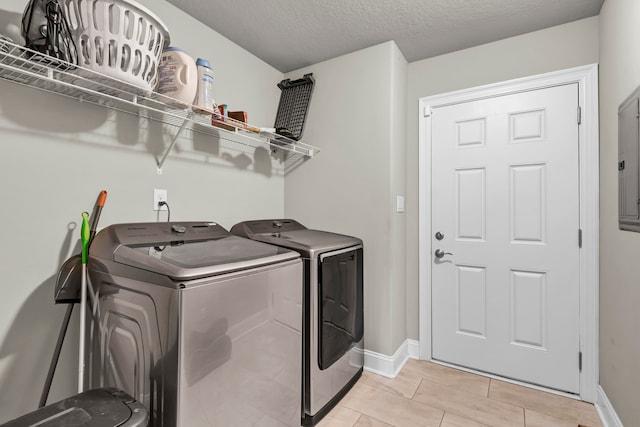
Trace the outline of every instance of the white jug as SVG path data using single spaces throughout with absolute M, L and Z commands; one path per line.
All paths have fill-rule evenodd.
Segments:
M 183 50 L 176 47 L 169 47 L 164 49 L 159 62 L 158 71 L 159 74 L 158 93 L 165 95 L 181 102 L 178 103 L 169 102 L 169 104 L 177 107 L 186 108 L 192 105 L 196 96 L 198 88 L 198 73 L 195 60 Z

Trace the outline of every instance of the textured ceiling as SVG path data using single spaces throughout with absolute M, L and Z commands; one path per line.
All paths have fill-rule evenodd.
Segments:
M 410 62 L 597 15 L 604 0 L 338 0 L 167 0 L 282 72 L 287 72 L 393 39 Z

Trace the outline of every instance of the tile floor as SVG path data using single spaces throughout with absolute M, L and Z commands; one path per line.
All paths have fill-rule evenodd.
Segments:
M 422 426 L 445 427 L 511 426 L 534 427 L 602 427 L 601 423 L 593 405 L 572 399 L 457 370 L 434 363 L 410 359 L 396 378 L 391 379 L 367 372 L 333 410 L 319 423 L 317 427 L 403 427 Z

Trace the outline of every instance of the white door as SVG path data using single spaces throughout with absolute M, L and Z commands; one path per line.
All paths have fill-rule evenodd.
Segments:
M 441 107 L 432 109 L 432 357 L 437 360 L 573 393 L 579 393 L 579 206 L 578 133 L 578 84 L 559 86 L 500 96 Z M 435 253 L 436 248 L 446 253 L 439 258 Z

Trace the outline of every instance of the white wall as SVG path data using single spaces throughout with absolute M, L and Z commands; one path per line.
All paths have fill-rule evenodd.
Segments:
M 568 68 L 598 62 L 598 16 L 571 23 L 432 58 L 411 63 L 408 70 L 407 143 L 407 298 L 407 320 L 408 338 L 419 339 L 418 277 L 418 100 L 422 97 Z
M 637 260 L 640 249 L 640 233 L 618 230 L 618 174 L 617 170 L 618 148 L 617 109 L 620 104 L 640 83 L 640 2 L 633 0 L 606 0 L 600 14 L 600 226 L 600 383 L 618 415 L 625 426 L 636 426 L 640 419 L 640 406 L 638 402 L 638 386 L 640 382 L 640 371 L 637 366 L 640 359 L 640 338 L 638 331 L 640 316 L 638 305 L 640 298 L 640 265 Z
M 167 188 L 172 220 L 214 220 L 229 228 L 237 221 L 257 217 L 281 217 L 284 212 L 284 182 L 281 165 L 264 151 L 232 148 L 226 143 L 198 134 L 187 133 L 167 160 L 162 175 L 156 175 L 156 158 L 170 141 L 175 128 L 166 129 L 157 124 L 139 120 L 135 117 L 0 81 L 0 196 L 4 229 L 0 257 L 0 423 L 36 408 L 66 305 L 54 306 L 53 297 L 56 271 L 68 255 L 78 251 L 79 226 L 81 211 L 91 211 L 100 190 L 106 189 L 109 193 L 100 226 L 120 222 L 166 220 L 165 214 L 157 215 L 152 209 L 153 188 Z M 142 0 L 170 29 L 173 44 L 211 61 L 216 76 L 214 94 L 218 102 L 227 103 L 232 110 L 247 110 L 251 122 L 259 126 L 272 126 L 280 93 L 276 85 L 282 78 L 282 74 L 164 1 Z M 76 381 L 78 319 L 76 310 L 54 381 L 50 403 L 74 393 Z M 0 6 L 0 32 L 14 37 L 26 0 L 4 0 Z
M 392 355 L 407 338 L 407 325 L 405 315 L 407 309 L 406 252 L 407 241 L 406 236 L 406 214 L 397 212 L 397 197 L 402 195 L 406 199 L 407 131 L 407 119 L 406 101 L 408 70 L 408 65 L 403 55 L 394 43 L 390 61 L 391 71 L 391 99 L 389 117 L 391 124 L 391 132 L 389 141 L 390 185 L 389 203 L 381 208 L 386 209 L 390 212 L 389 224 L 390 228 L 389 256 L 390 262 L 388 278 L 390 288 L 389 295 L 391 306 L 391 315 L 390 322 L 392 326 L 390 341 L 392 353 L 384 353 Z
M 388 42 L 289 73 L 285 77 L 300 78 L 303 74 L 313 72 L 316 82 L 307 119 L 303 141 L 319 147 L 321 151 L 317 157 L 290 173 L 285 182 L 285 213 L 308 227 L 327 230 L 359 237 L 364 241 L 364 287 L 365 349 L 392 355 L 400 343 L 406 339 L 406 322 L 403 314 L 406 303 L 403 278 L 404 215 L 395 214 L 395 193 L 404 194 L 404 111 L 406 76 L 406 62 L 394 42 Z

